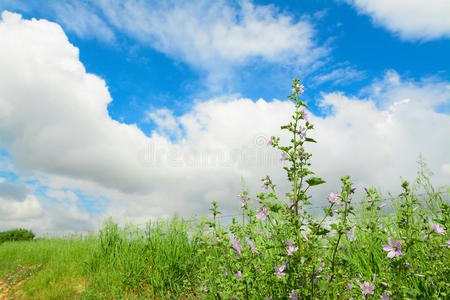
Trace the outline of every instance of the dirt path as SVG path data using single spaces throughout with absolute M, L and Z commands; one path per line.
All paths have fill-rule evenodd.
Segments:
M 0 279 L 0 300 L 4 300 L 8 298 L 9 289 L 11 288 L 6 288 L 7 284 L 7 283 Z
M 20 293 L 19 292 L 15 292 L 12 296 L 11 293 L 12 287 L 8 286 L 7 282 L 3 281 L 5 280 L 0 279 L 0 300 L 14 299 L 18 299 L 20 295 Z M 14 286 L 18 286 L 21 285 L 22 281 L 20 281 Z

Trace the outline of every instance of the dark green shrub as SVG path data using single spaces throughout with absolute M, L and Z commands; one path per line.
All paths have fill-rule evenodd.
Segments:
M 35 235 L 31 230 L 21 229 L 12 229 L 14 230 L 3 231 L 5 232 L 0 232 L 0 245 L 4 242 L 11 241 L 22 241 L 33 240 L 35 236 Z

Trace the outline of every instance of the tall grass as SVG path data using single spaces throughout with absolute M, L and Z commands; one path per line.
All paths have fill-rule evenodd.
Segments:
M 150 223 L 143 229 L 130 224 L 121 228 L 111 220 L 107 221 L 98 236 L 39 239 L 26 242 L 8 242 L 0 245 L 0 278 L 20 272 L 20 266 L 41 266 L 32 272 L 31 276 L 10 292 L 11 298 L 18 297 L 25 299 L 193 299 L 199 297 L 210 299 L 219 298 L 218 294 L 209 292 L 214 288 L 222 292 L 231 288 L 221 278 L 223 268 L 227 268 L 226 262 L 234 255 L 231 247 L 218 247 L 214 231 L 207 228 L 213 225 L 218 231 L 227 229 L 218 221 L 193 227 L 189 223 L 177 217 L 170 220 L 160 220 Z M 345 235 L 337 264 L 342 267 L 349 281 L 335 282 L 344 291 L 352 278 L 371 279 L 375 273 L 379 282 L 397 283 L 406 297 L 434 299 L 436 294 L 445 295 L 449 284 L 449 249 L 429 242 L 409 246 L 414 249 L 410 270 L 402 266 L 395 272 L 380 245 L 387 244 L 387 236 L 398 236 L 399 228 L 398 210 L 390 211 L 378 208 L 385 201 L 378 192 L 372 188 L 364 198 L 363 204 L 352 219 L 352 223 L 357 223 L 349 234 Z M 412 219 L 411 228 L 420 228 L 423 224 L 423 217 L 432 218 L 441 212 L 432 208 L 445 206 L 448 195 L 434 191 L 419 199 L 412 191 L 408 196 L 409 201 L 416 201 L 425 215 L 418 214 Z M 417 273 L 425 269 L 426 281 L 410 272 L 419 266 Z M 344 298 L 334 292 L 320 297 L 333 299 Z M 407 202 L 406 198 L 400 198 L 394 205 L 399 207 Z M 228 276 L 233 276 L 238 287 L 238 279 L 228 268 Z M 347 293 L 359 289 L 355 280 L 353 287 Z M 259 283 L 262 287 L 261 292 L 268 293 L 265 284 Z M 411 234 L 420 240 L 419 230 Z M 446 244 L 443 236 L 441 244 Z M 435 285 L 429 284 L 432 279 Z

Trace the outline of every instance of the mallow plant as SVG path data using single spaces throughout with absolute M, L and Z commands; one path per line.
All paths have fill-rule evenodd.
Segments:
M 215 201 L 211 210 L 214 216 L 197 252 L 204 262 L 199 268 L 197 280 L 201 283 L 196 296 L 205 299 L 367 299 L 371 298 L 394 299 L 409 297 L 445 298 L 449 282 L 448 248 L 450 247 L 446 230 L 449 226 L 448 205 L 442 198 L 422 205 L 409 189 L 407 181 L 402 184 L 404 190 L 395 206 L 394 216 L 387 217 L 385 210 L 387 204 L 374 188 L 363 188 L 366 194 L 363 206 L 356 212 L 353 200 L 356 188 L 350 180 L 350 176 L 342 176 L 340 190 L 329 193 L 328 204 L 320 218 L 310 212 L 312 202 L 309 190 L 325 182 L 312 171 L 310 160 L 312 154 L 307 151 L 307 144 L 317 142 L 308 135 L 314 128 L 306 110 L 307 106 L 300 98 L 304 88 L 299 79 L 293 79 L 292 93 L 287 97 L 295 102 L 295 111 L 290 122 L 280 128 L 289 131 L 292 138 L 288 146 L 281 145 L 279 137 L 272 136 L 267 145 L 280 150 L 280 160 L 291 184 L 291 190 L 282 197 L 277 194 L 276 186 L 269 175 L 262 179 L 261 193 L 252 198 L 246 190 L 236 197 L 242 213 L 242 219 L 233 219 L 232 224 L 224 228 L 215 218 L 220 213 Z

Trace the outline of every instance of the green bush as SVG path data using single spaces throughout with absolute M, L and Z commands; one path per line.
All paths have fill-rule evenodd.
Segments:
M 12 229 L 14 230 L 3 231 L 5 232 L 0 232 L 0 244 L 1 244 L 8 241 L 22 241 L 33 240 L 35 236 L 35 235 L 31 230 L 21 229 Z

